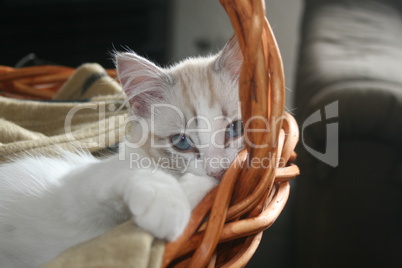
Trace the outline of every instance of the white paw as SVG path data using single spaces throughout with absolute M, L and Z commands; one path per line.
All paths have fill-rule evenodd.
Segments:
M 158 238 L 172 241 L 178 238 L 183 232 L 189 220 L 191 213 L 191 208 L 188 200 L 177 180 L 172 176 L 161 171 L 156 171 L 155 174 L 145 170 L 136 172 L 135 178 L 131 179 L 124 191 L 124 198 L 133 216 L 134 222 L 141 228 L 148 231 Z

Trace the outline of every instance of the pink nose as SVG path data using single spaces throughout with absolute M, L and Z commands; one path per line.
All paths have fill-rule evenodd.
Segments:
M 222 170 L 217 172 L 212 172 L 209 174 L 208 175 L 217 179 L 220 180 L 222 179 L 224 174 L 225 174 L 226 170 Z

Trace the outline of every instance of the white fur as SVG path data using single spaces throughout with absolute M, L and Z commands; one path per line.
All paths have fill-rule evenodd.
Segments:
M 189 219 L 191 210 L 210 189 L 216 185 L 216 181 L 208 176 L 203 177 L 187 174 L 178 180 L 171 175 L 159 170 L 153 172 L 149 169 L 130 169 L 126 161 L 118 161 L 118 155 L 105 160 L 99 160 L 88 154 L 75 155 L 71 153 L 64 153 L 63 158 L 27 158 L 0 166 L 0 267 L 38 267 L 67 248 L 100 235 L 133 215 L 134 222 L 142 228 L 151 232 L 157 237 L 173 241 L 182 233 Z
M 60 157 L 28 156 L 0 166 L 0 268 L 38 267 L 70 247 L 99 235 L 128 219 L 132 219 L 134 223 L 161 239 L 174 240 L 181 234 L 188 223 L 191 211 L 212 188 L 217 185 L 216 174 L 222 174 L 227 167 L 211 166 L 211 159 L 227 159 L 230 163 L 243 146 L 243 139 L 229 140 L 225 145 L 225 130 L 229 122 L 240 120 L 236 80 L 239 69 L 232 61 L 239 62 L 238 47 L 232 40 L 220 55 L 196 59 L 189 59 L 168 69 L 161 68 L 135 54 L 117 54 L 117 67 L 121 82 L 133 108 L 133 125 L 125 140 L 120 146 L 120 153 L 104 159 L 98 159 L 85 152 L 74 153 L 59 151 Z M 187 152 L 177 151 L 170 142 L 170 136 L 182 132 L 192 139 L 197 150 Z M 183 160 L 184 165 L 174 165 L 171 161 L 169 166 L 156 165 L 161 158 L 170 161 L 177 158 Z M 177 108 L 176 110 L 170 108 L 150 109 L 153 104 L 168 104 Z M 150 161 L 151 165 L 146 167 L 134 165 L 144 159 Z M 140 147 L 137 143 L 145 133 L 147 139 Z M 181 114 L 182 118 L 176 114 L 178 110 Z

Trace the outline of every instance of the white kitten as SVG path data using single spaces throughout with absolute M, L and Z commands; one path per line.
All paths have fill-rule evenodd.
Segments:
M 237 89 L 237 82 L 242 57 L 237 43 L 233 38 L 218 55 L 204 58 L 188 59 L 168 69 L 163 69 L 134 53 L 116 53 L 116 62 L 119 78 L 128 97 L 132 112 L 133 120 L 129 134 L 119 147 L 120 153 L 105 159 L 98 159 L 89 154 L 62 152 L 60 157 L 26 157 L 0 166 L 0 267 L 37 267 L 50 260 L 69 247 L 97 236 L 130 218 L 139 226 L 161 239 L 174 240 L 182 233 L 188 222 L 192 210 L 198 203 L 217 183 L 230 163 L 243 146 L 242 130 Z

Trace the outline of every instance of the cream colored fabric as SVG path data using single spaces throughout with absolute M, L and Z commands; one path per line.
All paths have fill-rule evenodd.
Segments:
M 103 68 L 97 64 L 85 64 L 79 68 L 60 90 L 52 101 L 41 101 L 19 100 L 0 97 L 0 163 L 25 154 L 53 154 L 56 147 L 74 151 L 78 148 L 84 148 L 92 152 L 96 152 L 116 145 L 125 135 L 128 122 L 127 108 L 123 106 L 124 100 L 120 85 L 106 74 Z M 150 234 L 135 227 L 130 221 L 99 237 L 71 248 L 46 265 L 45 268 L 116 267 L 152 268 L 160 267 L 164 249 L 164 243 L 153 238 Z
M 155 240 L 152 235 L 139 229 L 129 222 L 123 224 L 99 237 L 74 247 L 66 251 L 55 259 L 41 268 L 68 268 L 72 267 L 77 268 L 119 268 L 153 268 L 160 267 L 164 250 L 164 243 L 159 240 Z
M 50 153 L 56 146 L 73 151 L 77 147 L 81 147 L 93 152 L 117 144 L 124 136 L 127 124 L 127 108 L 119 109 L 124 101 L 120 86 L 118 83 L 105 74 L 104 69 L 97 64 L 85 64 L 77 70 L 75 74 L 67 81 L 53 101 L 39 101 L 19 100 L 0 97 L 0 161 L 5 161 L 22 153 Z

